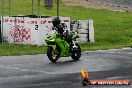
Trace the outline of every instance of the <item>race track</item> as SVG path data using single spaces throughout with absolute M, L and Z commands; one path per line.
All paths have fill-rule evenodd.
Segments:
M 0 88 L 82 88 L 82 80 L 80 80 L 81 74 L 81 69 L 83 66 L 85 70 L 89 72 L 89 78 L 92 79 L 127 79 L 132 80 L 132 49 L 130 48 L 126 48 L 124 49 L 114 50 L 94 51 L 82 52 L 82 56 L 79 61 L 73 61 L 70 57 L 64 58 L 60 58 L 57 63 L 53 63 L 49 61 L 46 55 L 35 55 L 15 56 L 8 56 L 0 57 Z M 123 87 L 118 86 L 114 87 L 115 86 L 98 86 L 100 87 L 94 86 L 88 86 L 84 88 L 132 88 L 132 86 L 121 86 Z

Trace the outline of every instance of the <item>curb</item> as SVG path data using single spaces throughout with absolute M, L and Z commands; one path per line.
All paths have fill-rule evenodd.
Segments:
M 115 54 L 113 53 L 120 54 L 124 54 L 122 52 L 118 52 L 119 49 L 120 50 L 132 50 L 132 48 L 130 47 L 124 47 L 126 48 L 114 49 L 102 50 L 89 51 L 83 51 L 82 54 L 95 53 L 108 54 Z M 124 53 L 127 54 L 132 54 L 132 52 L 128 52 L 130 53 Z M 115 52 L 116 50 L 117 52 Z

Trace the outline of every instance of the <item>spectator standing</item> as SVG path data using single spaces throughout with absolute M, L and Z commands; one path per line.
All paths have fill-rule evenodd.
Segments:
M 52 9 L 53 5 L 53 0 L 44 0 L 45 4 L 45 7 L 48 9 Z

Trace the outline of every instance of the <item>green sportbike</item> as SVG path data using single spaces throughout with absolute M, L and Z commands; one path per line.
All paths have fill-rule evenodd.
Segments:
M 67 36 L 66 34 L 65 36 L 63 35 L 58 34 L 56 31 L 52 31 L 52 33 L 46 35 L 45 40 L 47 44 L 48 48 L 47 51 L 47 55 L 50 61 L 55 62 L 61 57 L 67 57 L 71 56 L 73 60 L 74 59 L 75 60 L 79 60 L 79 59 L 81 56 L 81 51 L 80 47 L 75 41 L 78 36 L 77 32 L 73 32 L 69 35 Z M 66 41 L 67 40 L 69 41 Z

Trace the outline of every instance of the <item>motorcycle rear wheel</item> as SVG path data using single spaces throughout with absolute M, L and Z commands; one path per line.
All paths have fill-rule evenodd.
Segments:
M 59 51 L 56 50 L 55 52 L 52 47 L 48 47 L 47 51 L 47 55 L 50 61 L 55 62 L 59 59 L 60 55 L 59 56 Z

